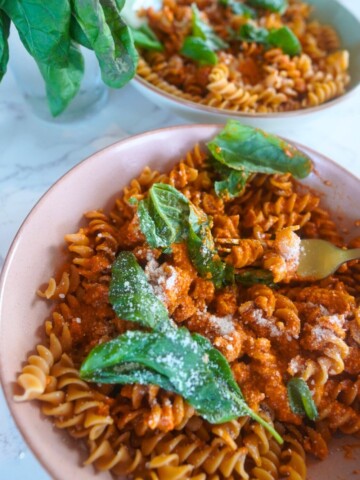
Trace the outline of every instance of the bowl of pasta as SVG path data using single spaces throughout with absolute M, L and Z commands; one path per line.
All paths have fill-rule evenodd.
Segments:
M 0 281 L 0 370 L 2 386 L 13 417 L 30 447 L 51 476 L 56 480 L 100 478 L 185 479 L 231 478 L 236 479 L 314 479 L 349 478 L 358 470 L 360 457 L 355 436 L 360 431 L 359 378 L 360 368 L 359 261 L 352 261 L 322 281 L 298 281 L 296 274 L 300 238 L 322 238 L 344 248 L 360 245 L 358 213 L 359 180 L 334 162 L 309 149 L 232 120 L 224 125 L 194 125 L 168 128 L 132 137 L 98 152 L 69 171 L 39 201 L 21 227 L 7 256 Z
M 133 82 L 134 87 L 156 104 L 192 121 L 209 123 L 223 122 L 230 117 L 251 125 L 272 128 L 291 122 L 315 118 L 348 97 L 360 83 L 360 21 L 341 4 L 334 0 L 246 0 L 210 0 L 194 2 L 190 0 L 175 2 L 171 0 L 137 0 L 128 4 L 125 10 L 126 19 L 134 26 L 134 37 L 140 53 L 137 75 Z

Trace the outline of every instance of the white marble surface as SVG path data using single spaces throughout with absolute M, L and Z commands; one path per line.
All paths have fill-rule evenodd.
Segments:
M 103 109 L 92 117 L 70 124 L 58 124 L 45 122 L 33 116 L 23 99 L 10 71 L 0 86 L 0 268 L 14 236 L 28 212 L 40 197 L 56 180 L 73 166 L 94 152 L 129 135 L 166 126 L 182 124 L 184 120 L 151 104 L 142 98 L 131 85 L 120 91 L 110 91 L 109 101 Z M 360 89 L 350 100 L 338 107 L 335 112 L 331 112 L 319 123 L 305 123 L 299 128 L 289 128 L 285 125 L 277 133 L 304 144 L 323 153 L 350 170 L 360 178 L 360 137 L 359 133 L 360 117 Z M 3 397 L 0 391 L 0 480 L 44 480 L 49 478 L 26 445 L 11 418 Z M 342 2 L 360 18 L 360 0 L 342 0 Z

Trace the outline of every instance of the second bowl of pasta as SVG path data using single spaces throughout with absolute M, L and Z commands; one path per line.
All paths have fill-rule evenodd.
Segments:
M 296 122 L 298 118 L 322 113 L 348 96 L 360 84 L 360 23 L 346 8 L 335 0 L 280 0 L 249 0 L 245 2 L 234 0 L 180 1 L 165 0 L 145 2 L 138 1 L 127 7 L 126 15 L 131 24 L 136 14 L 134 34 L 140 53 L 138 73 L 133 85 L 153 102 L 193 121 L 210 123 L 224 120 L 230 116 L 247 123 L 265 127 L 288 122 Z

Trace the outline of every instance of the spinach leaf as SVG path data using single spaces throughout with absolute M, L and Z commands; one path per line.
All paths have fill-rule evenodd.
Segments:
M 69 33 L 70 17 L 70 7 L 69 0 L 0 0 L 0 6 L 16 26 L 23 44 L 36 61 L 40 63 L 56 67 L 66 67 L 69 61 L 70 51 L 70 37 Z
M 93 349 L 83 363 L 80 370 L 80 377 L 89 381 L 101 382 L 108 375 L 114 383 L 116 379 L 116 372 L 115 367 L 120 367 L 119 376 L 119 382 L 125 381 L 124 374 L 127 382 L 134 383 L 144 374 L 146 379 L 156 382 L 162 383 L 167 381 L 171 390 L 183 396 L 196 410 L 203 418 L 214 424 L 226 422 L 244 415 L 249 415 L 264 426 L 282 444 L 282 439 L 272 427 L 249 408 L 244 399 L 231 371 L 229 364 L 219 351 L 215 349 L 207 339 L 197 334 L 191 335 L 187 329 L 181 327 L 166 334 L 158 332 L 150 333 L 138 331 L 130 331 L 111 341 L 98 346 Z M 138 367 L 145 368 L 146 374 Z
M 255 42 L 269 46 L 269 31 L 264 28 L 257 27 L 252 24 L 248 23 L 241 26 L 239 32 L 239 36 L 240 40 L 248 42 Z
M 238 273 L 235 276 L 235 282 L 243 285 L 247 287 L 252 286 L 258 284 L 262 284 L 270 286 L 272 288 L 276 287 L 276 284 L 274 284 L 273 277 L 272 273 L 266 270 L 258 269 L 249 269 Z
M 283 14 L 286 10 L 288 6 L 288 4 L 287 0 L 247 0 L 247 3 L 252 6 L 256 8 L 263 8 L 268 10 L 272 12 L 275 12 Z
M 185 37 L 185 39 L 180 52 L 183 55 L 196 61 L 201 65 L 216 65 L 218 61 L 218 57 L 206 40 L 199 37 L 191 36 Z
M 92 46 L 79 23 L 74 14 L 72 13 L 71 17 L 70 28 L 70 35 L 73 40 L 80 45 L 90 50 L 93 50 Z
M 292 56 L 300 54 L 302 49 L 301 44 L 297 36 L 293 33 L 291 29 L 286 26 L 276 29 L 271 29 L 268 36 L 268 40 L 271 45 L 282 49 L 284 53 Z
M 155 296 L 143 270 L 137 262 L 136 257 L 130 252 L 122 251 L 117 257 L 112 266 L 112 277 L 109 290 L 109 298 L 114 310 L 119 317 L 125 320 L 132 321 L 157 331 L 163 332 L 174 328 L 174 325 L 169 318 L 167 310 L 162 302 Z
M 214 52 L 220 49 L 224 49 L 228 47 L 228 44 L 217 35 L 212 28 L 212 27 L 202 20 L 201 16 L 196 4 L 192 4 L 192 35 L 185 38 L 183 45 L 180 51 L 181 54 L 198 62 L 202 65 L 215 65 L 218 61 L 217 56 Z
M 50 109 L 53 116 L 57 116 L 63 112 L 71 101 L 79 91 L 84 72 L 84 63 L 83 58 L 78 48 L 75 44 L 70 44 L 69 57 L 68 65 L 64 67 L 53 66 L 48 64 L 37 62 L 41 74 L 45 82 L 47 97 Z
M 146 236 L 147 241 L 151 247 L 155 248 L 162 247 L 169 247 L 172 243 L 176 243 L 185 238 L 187 234 L 188 222 L 190 211 L 189 201 L 183 194 L 173 187 L 167 184 L 157 183 L 150 188 L 148 198 L 139 202 L 137 211 L 140 223 L 141 232 Z
M 9 52 L 8 39 L 10 28 L 10 20 L 8 16 L 4 12 L 0 10 L 0 82 L 6 72 L 9 58 Z
M 115 88 L 123 86 L 134 74 L 135 63 L 120 40 L 120 30 L 123 31 L 124 25 L 116 9 L 116 5 L 111 1 L 105 3 L 106 14 L 99 0 L 71 0 L 72 3 L 73 13 L 80 28 L 95 54 L 98 60 L 101 71 L 103 81 L 109 86 Z M 85 40 L 80 38 L 78 34 L 78 40 Z M 83 41 L 82 44 L 87 43 Z
M 292 378 L 287 385 L 288 398 L 291 410 L 296 414 L 304 416 L 305 415 L 311 420 L 315 420 L 318 416 L 318 412 L 309 388 L 307 384 L 303 379 L 297 378 Z
M 289 172 L 296 178 L 304 178 L 312 171 L 312 164 L 310 158 L 305 154 L 280 138 L 249 126 L 243 125 L 234 120 L 230 120 L 222 131 L 212 140 L 207 144 L 210 151 L 216 160 L 230 168 L 241 172 L 282 173 Z
M 140 27 L 136 29 L 132 27 L 132 32 L 135 44 L 138 47 L 144 48 L 148 50 L 159 51 L 163 51 L 164 47 L 158 39 L 153 31 L 149 26 L 145 24 Z
M 138 60 L 138 55 L 131 32 L 130 27 L 125 24 L 120 15 L 120 11 L 117 5 L 123 5 L 123 2 L 115 2 L 115 0 L 99 0 L 104 13 L 106 22 L 111 32 L 114 43 L 114 50 L 111 55 L 111 63 L 106 70 L 105 63 L 101 71 L 109 86 L 116 86 L 118 88 L 123 86 L 135 76 Z
M 226 7 L 229 7 L 234 14 L 243 16 L 246 18 L 255 18 L 256 14 L 255 10 L 251 8 L 237 0 L 219 0 L 220 4 Z

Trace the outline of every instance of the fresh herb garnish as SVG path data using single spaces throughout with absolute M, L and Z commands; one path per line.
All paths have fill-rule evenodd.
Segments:
M 0 10 L 0 81 L 1 81 L 6 72 L 9 58 L 9 51 L 8 40 L 10 28 L 10 20 L 8 16 L 4 12 Z
M 305 154 L 296 148 L 280 138 L 249 126 L 243 125 L 234 120 L 230 120 L 222 131 L 211 140 L 207 145 L 215 160 L 233 170 L 241 172 L 245 175 L 252 173 L 291 173 L 294 177 L 299 179 L 304 178 L 312 171 L 312 164 L 310 158 Z
M 123 251 L 119 254 L 112 266 L 112 277 L 109 290 L 109 298 L 114 310 L 119 317 L 131 321 L 160 332 L 166 331 L 173 327 L 173 323 L 169 320 L 168 313 L 164 305 L 155 295 L 148 281 L 144 272 L 137 262 L 136 257 L 130 252 Z
M 139 218 L 140 228 L 150 246 L 154 248 L 168 248 L 174 243 L 185 241 L 188 247 L 190 259 L 202 277 L 212 280 L 217 288 L 227 284 L 231 275 L 231 267 L 226 265 L 220 258 L 217 253 L 211 232 L 210 222 L 206 214 L 195 206 L 180 192 L 173 187 L 158 183 L 151 187 L 147 198 L 139 202 L 137 213 Z
M 243 270 L 235 275 L 235 282 L 243 285 L 244 286 L 249 287 L 257 284 L 261 284 L 269 286 L 272 288 L 276 287 L 272 273 L 266 270 L 253 268 L 251 269 Z
M 255 18 L 256 16 L 256 11 L 238 0 L 219 0 L 219 4 L 220 4 L 226 7 L 229 7 L 234 14 L 243 16 L 246 18 Z
M 148 25 L 145 24 L 138 28 L 132 28 L 132 32 L 134 40 L 136 46 L 142 48 L 149 50 L 158 51 L 163 51 L 164 47 L 158 39 L 153 31 Z
M 309 388 L 307 384 L 303 379 L 299 378 L 292 378 L 287 385 L 288 398 L 291 410 L 297 415 L 306 416 L 311 420 L 315 420 L 318 416 L 317 408 L 313 399 Z
M 95 347 L 90 353 L 81 366 L 80 375 L 84 380 L 100 383 L 126 383 L 155 384 L 183 396 L 197 411 L 203 418 L 213 423 L 222 423 L 247 414 L 260 423 L 282 444 L 282 440 L 275 429 L 249 408 L 234 378 L 230 367 L 224 356 L 203 336 L 191 333 L 185 328 L 178 329 L 169 318 L 162 318 L 166 326 L 162 328 L 160 316 L 156 321 L 149 321 L 149 313 L 141 306 L 144 296 L 148 295 L 150 287 L 139 272 L 140 266 L 134 265 L 134 258 L 130 252 L 122 252 L 116 261 L 117 265 L 113 270 L 112 286 L 110 300 L 123 319 L 135 321 L 145 326 L 154 325 L 156 330 L 150 333 L 142 331 L 129 331 L 115 339 Z M 130 312 L 128 306 L 129 300 L 123 301 L 126 295 L 132 295 L 130 302 L 132 304 Z M 138 284 L 134 295 L 134 288 L 129 285 L 130 278 L 133 284 Z M 127 267 L 130 259 L 130 272 L 120 272 Z M 133 311 L 137 312 L 134 320 Z
M 239 31 L 239 38 L 243 41 L 250 42 L 254 42 L 265 45 L 266 48 L 275 47 L 280 48 L 287 54 L 292 56 L 300 54 L 302 49 L 300 41 L 292 31 L 286 26 L 276 29 L 271 29 L 270 31 L 264 28 L 257 27 L 249 23 L 242 25 Z
M 263 8 L 269 10 L 269 11 L 278 13 L 283 14 L 286 10 L 288 6 L 288 1 L 286 0 L 247 0 L 247 3 L 253 7 L 258 8 Z
M 160 183 L 155 183 L 149 190 L 148 197 L 138 203 L 138 208 L 137 212 L 139 218 L 141 231 L 146 237 L 148 243 L 152 248 L 168 247 L 172 244 L 180 241 L 187 237 L 190 212 L 190 202 L 183 194 L 173 187 L 169 185 Z
M 183 45 L 180 52 L 185 56 L 190 58 L 198 62 L 202 65 L 213 65 L 217 63 L 217 56 L 214 52 L 218 50 L 227 48 L 228 44 L 213 31 L 212 27 L 202 20 L 201 16 L 196 4 L 192 4 L 192 35 L 185 38 Z

